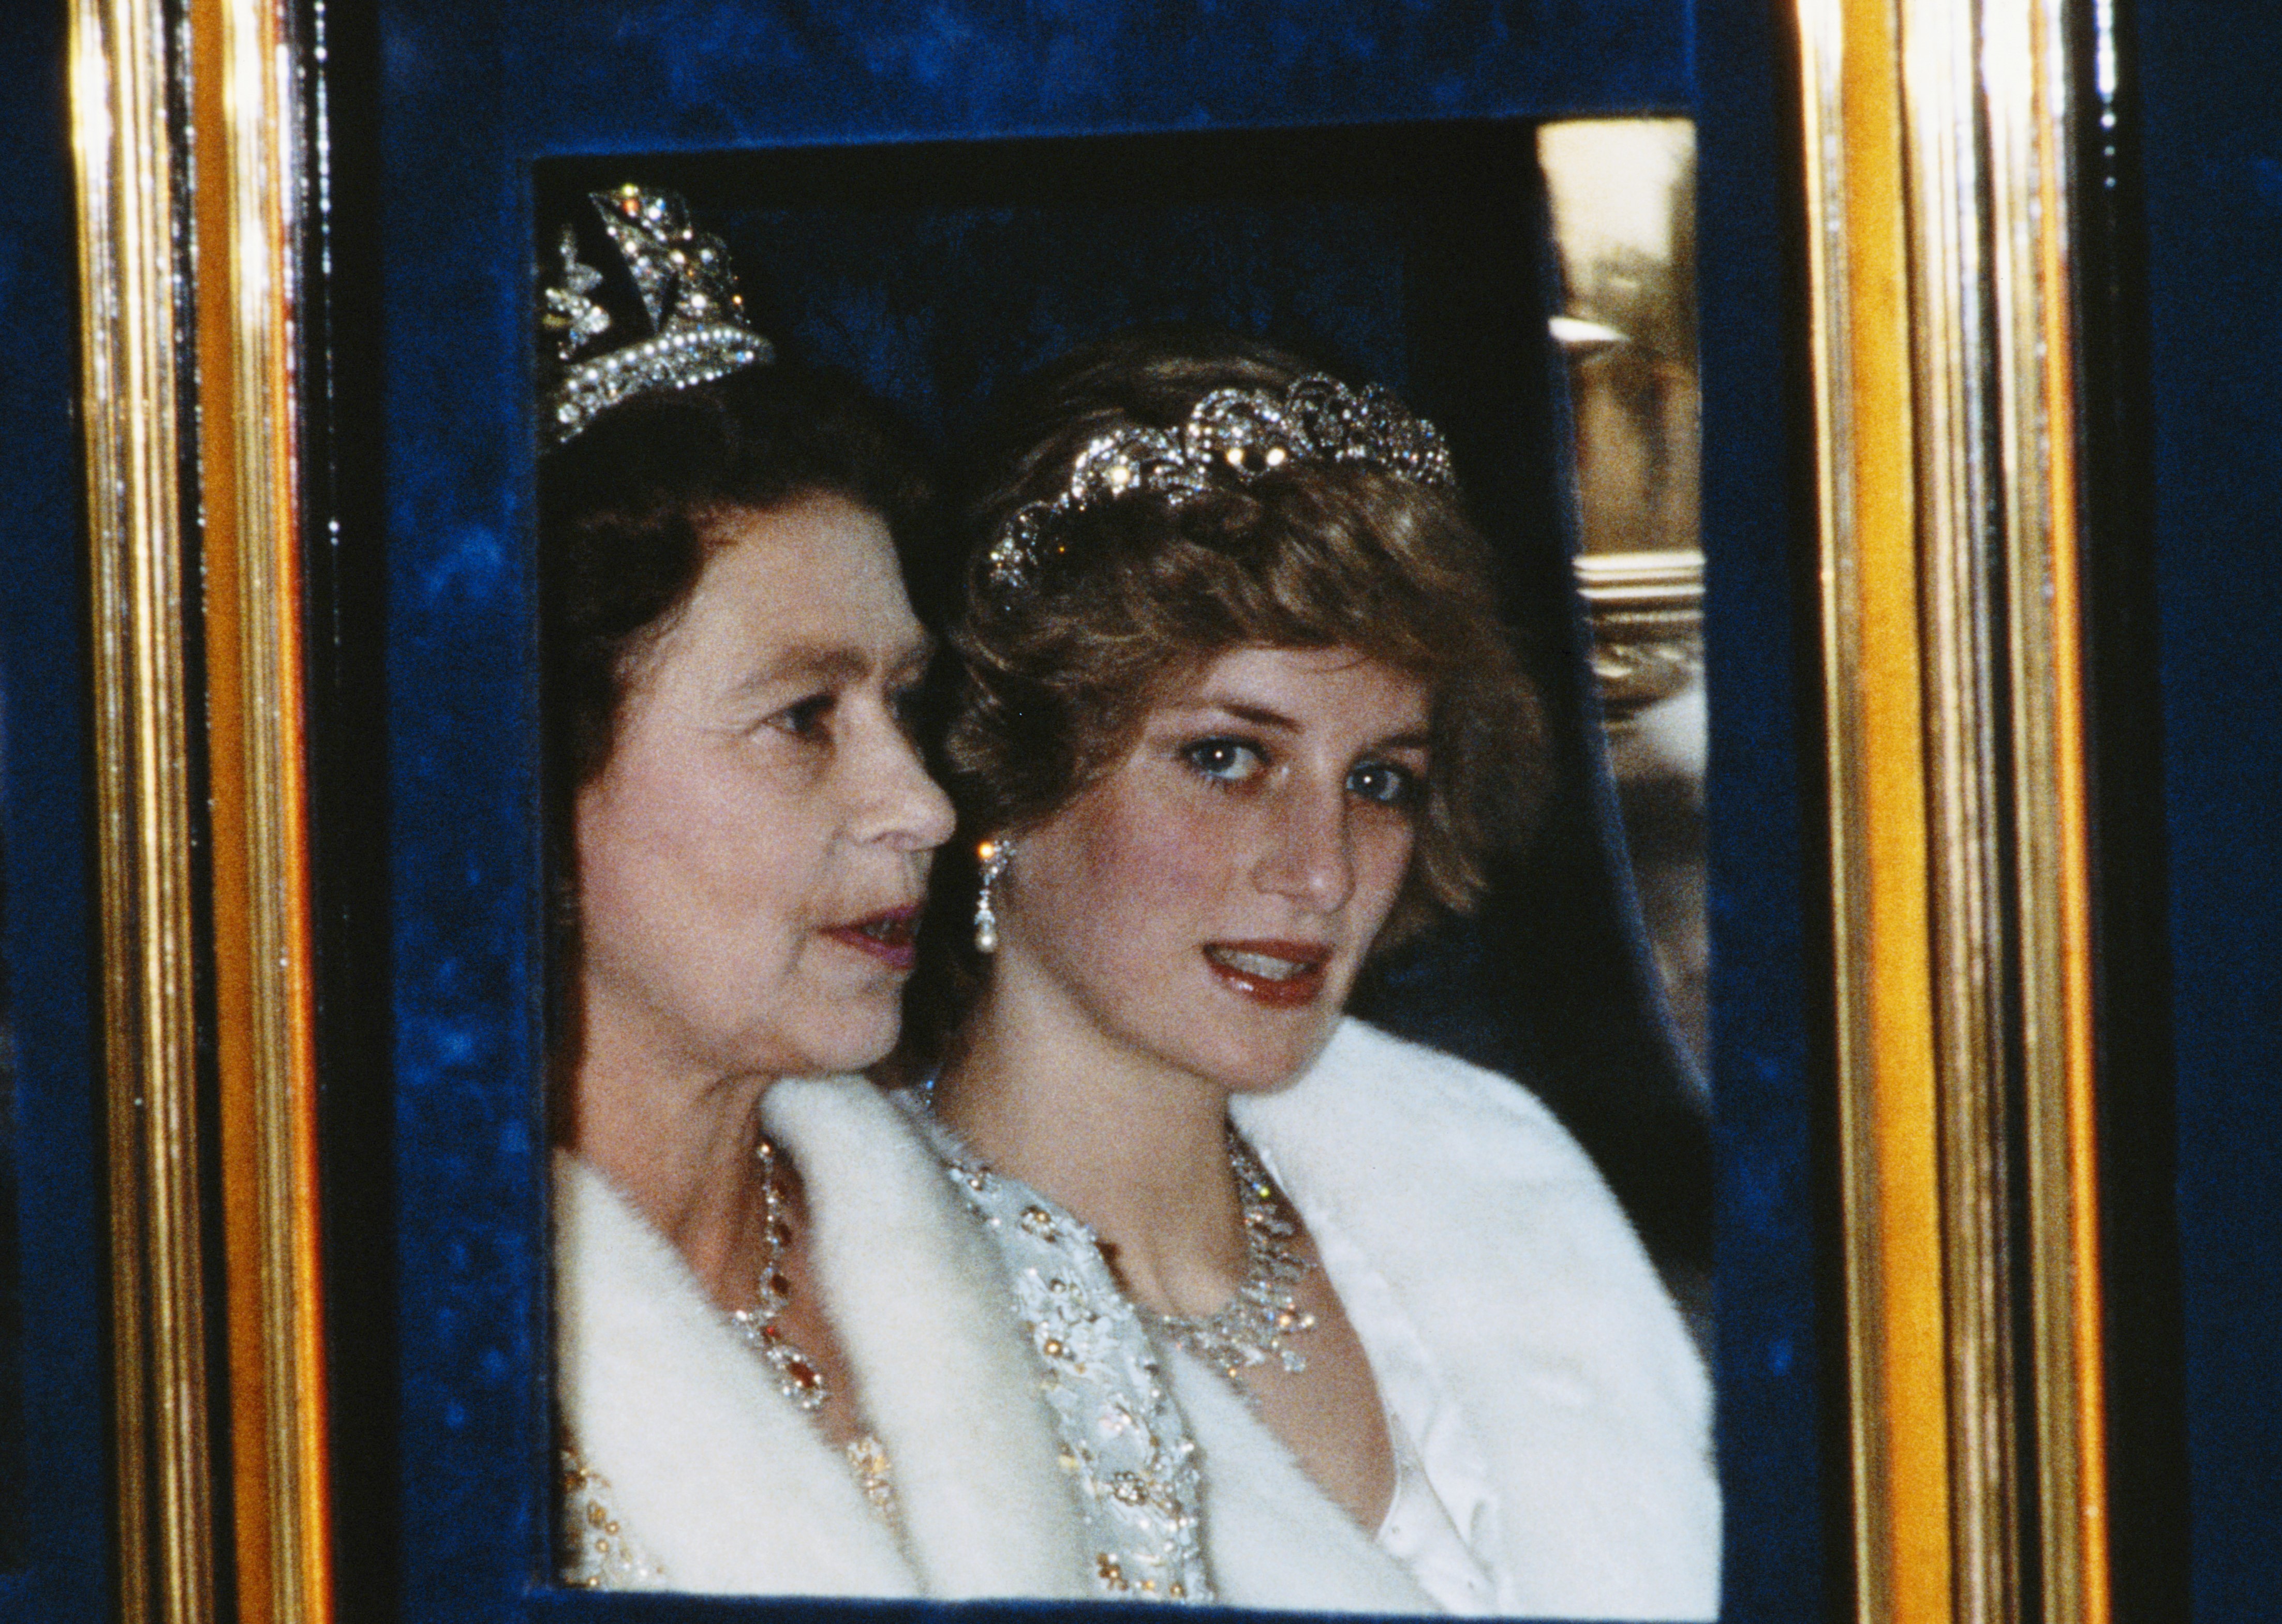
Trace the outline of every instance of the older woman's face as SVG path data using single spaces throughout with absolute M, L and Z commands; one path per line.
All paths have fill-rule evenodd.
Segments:
M 1018 844 L 1008 888 L 999 975 L 1014 977 L 1078 1032 L 1233 1090 L 1276 1087 L 1298 1073 L 1321 1048 L 1407 875 L 1428 763 L 1429 696 L 1423 682 L 1347 650 L 1239 649 L 1224 654 L 1147 716 L 1137 744 L 1117 769 Z
M 724 1077 L 843 1070 L 874 1061 L 893 1044 L 930 852 L 951 830 L 950 804 L 921 769 L 899 711 L 928 650 L 902 586 L 889 537 L 877 516 L 836 498 L 811 498 L 770 512 L 733 514 L 685 609 L 658 640 L 629 688 L 609 764 L 578 793 L 576 810 L 586 1055 Z

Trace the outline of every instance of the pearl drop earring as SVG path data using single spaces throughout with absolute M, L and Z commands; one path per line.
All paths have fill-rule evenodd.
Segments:
M 974 917 L 974 944 L 978 952 L 987 955 L 995 952 L 998 942 L 997 921 L 993 904 L 993 887 L 1004 874 L 1012 853 L 1012 843 L 1002 839 L 982 841 L 977 853 L 980 862 L 980 886 Z

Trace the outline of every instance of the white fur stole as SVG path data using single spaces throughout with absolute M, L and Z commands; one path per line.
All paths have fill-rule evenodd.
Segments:
M 1498 1549 L 1486 1552 L 1502 1612 L 1571 1618 L 1708 1619 L 1718 1615 L 1720 1508 L 1709 1453 L 1710 1388 L 1701 1361 L 1634 1232 L 1588 1158 L 1534 1096 L 1512 1080 L 1347 1020 L 1308 1073 L 1277 1094 L 1235 1101 L 1235 1120 L 1306 1219 L 1340 1230 L 1390 1286 L 1487 1459 L 1496 1487 Z M 1223 1557 L 1215 1542 L 1215 1576 L 1224 1600 L 1263 1601 L 1228 1563 L 1277 1560 L 1267 1550 Z
M 557 1404 L 586 1465 L 605 1479 L 618 1521 L 664 1571 L 661 1588 L 707 1593 L 893 1597 L 1081 1597 L 1090 1594 L 1080 1524 L 1035 1370 L 994 1258 L 901 1114 L 861 1078 L 781 1080 L 764 1098 L 766 1128 L 801 1171 L 810 1205 L 815 1276 L 856 1380 L 855 1399 L 888 1454 L 900 1511 L 901 1541 L 868 1505 L 847 1463 L 788 1400 L 709 1300 L 676 1251 L 593 1168 L 568 1156 L 556 1161 Z

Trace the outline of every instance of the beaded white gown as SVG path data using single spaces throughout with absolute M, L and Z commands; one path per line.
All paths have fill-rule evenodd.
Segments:
M 1276 1094 L 1235 1101 L 1234 1123 L 1302 1217 L 1377 1379 L 1397 1453 L 1397 1491 L 1379 1527 L 1367 1534 L 1321 1492 L 1222 1376 L 1184 1351 L 1153 1342 L 1081 1224 L 1028 1187 L 974 1165 L 936 1128 L 951 1180 L 998 1246 L 1077 1475 L 1102 1593 L 1327 1612 L 1486 1613 L 1649 1620 L 1717 1617 L 1720 1516 L 1710 1453 L 1708 1383 L 1698 1356 L 1633 1232 L 1588 1159 L 1533 1095 L 1510 1080 L 1347 1020 L 1308 1073 Z

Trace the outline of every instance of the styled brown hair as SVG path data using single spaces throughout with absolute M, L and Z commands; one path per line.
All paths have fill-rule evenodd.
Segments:
M 1035 587 L 1017 597 L 992 589 L 983 556 L 1012 513 L 1064 490 L 1077 457 L 1096 437 L 1137 426 L 1176 430 L 1202 396 L 1222 387 L 1280 393 L 1315 368 L 1275 348 L 1214 329 L 1137 330 L 1077 350 L 1021 383 L 1003 407 L 966 514 L 973 564 L 947 637 L 963 668 L 943 745 L 943 772 L 966 836 L 958 856 L 939 864 L 946 903 L 972 883 L 974 842 L 1039 825 L 1123 760 L 1152 707 L 1221 654 L 1243 646 L 1350 649 L 1424 680 L 1431 696 L 1432 759 L 1410 872 L 1379 940 L 1386 946 L 1413 933 L 1438 910 L 1465 911 L 1480 897 L 1491 853 L 1519 838 L 1548 774 L 1541 700 L 1518 663 L 1498 612 L 1488 551 L 1453 491 L 1353 464 L 1296 460 L 1246 483 L 1231 478 L 1176 505 L 1156 495 L 1100 500 L 1056 516 Z M 935 1025 L 938 993 L 922 993 L 916 1013 Z

